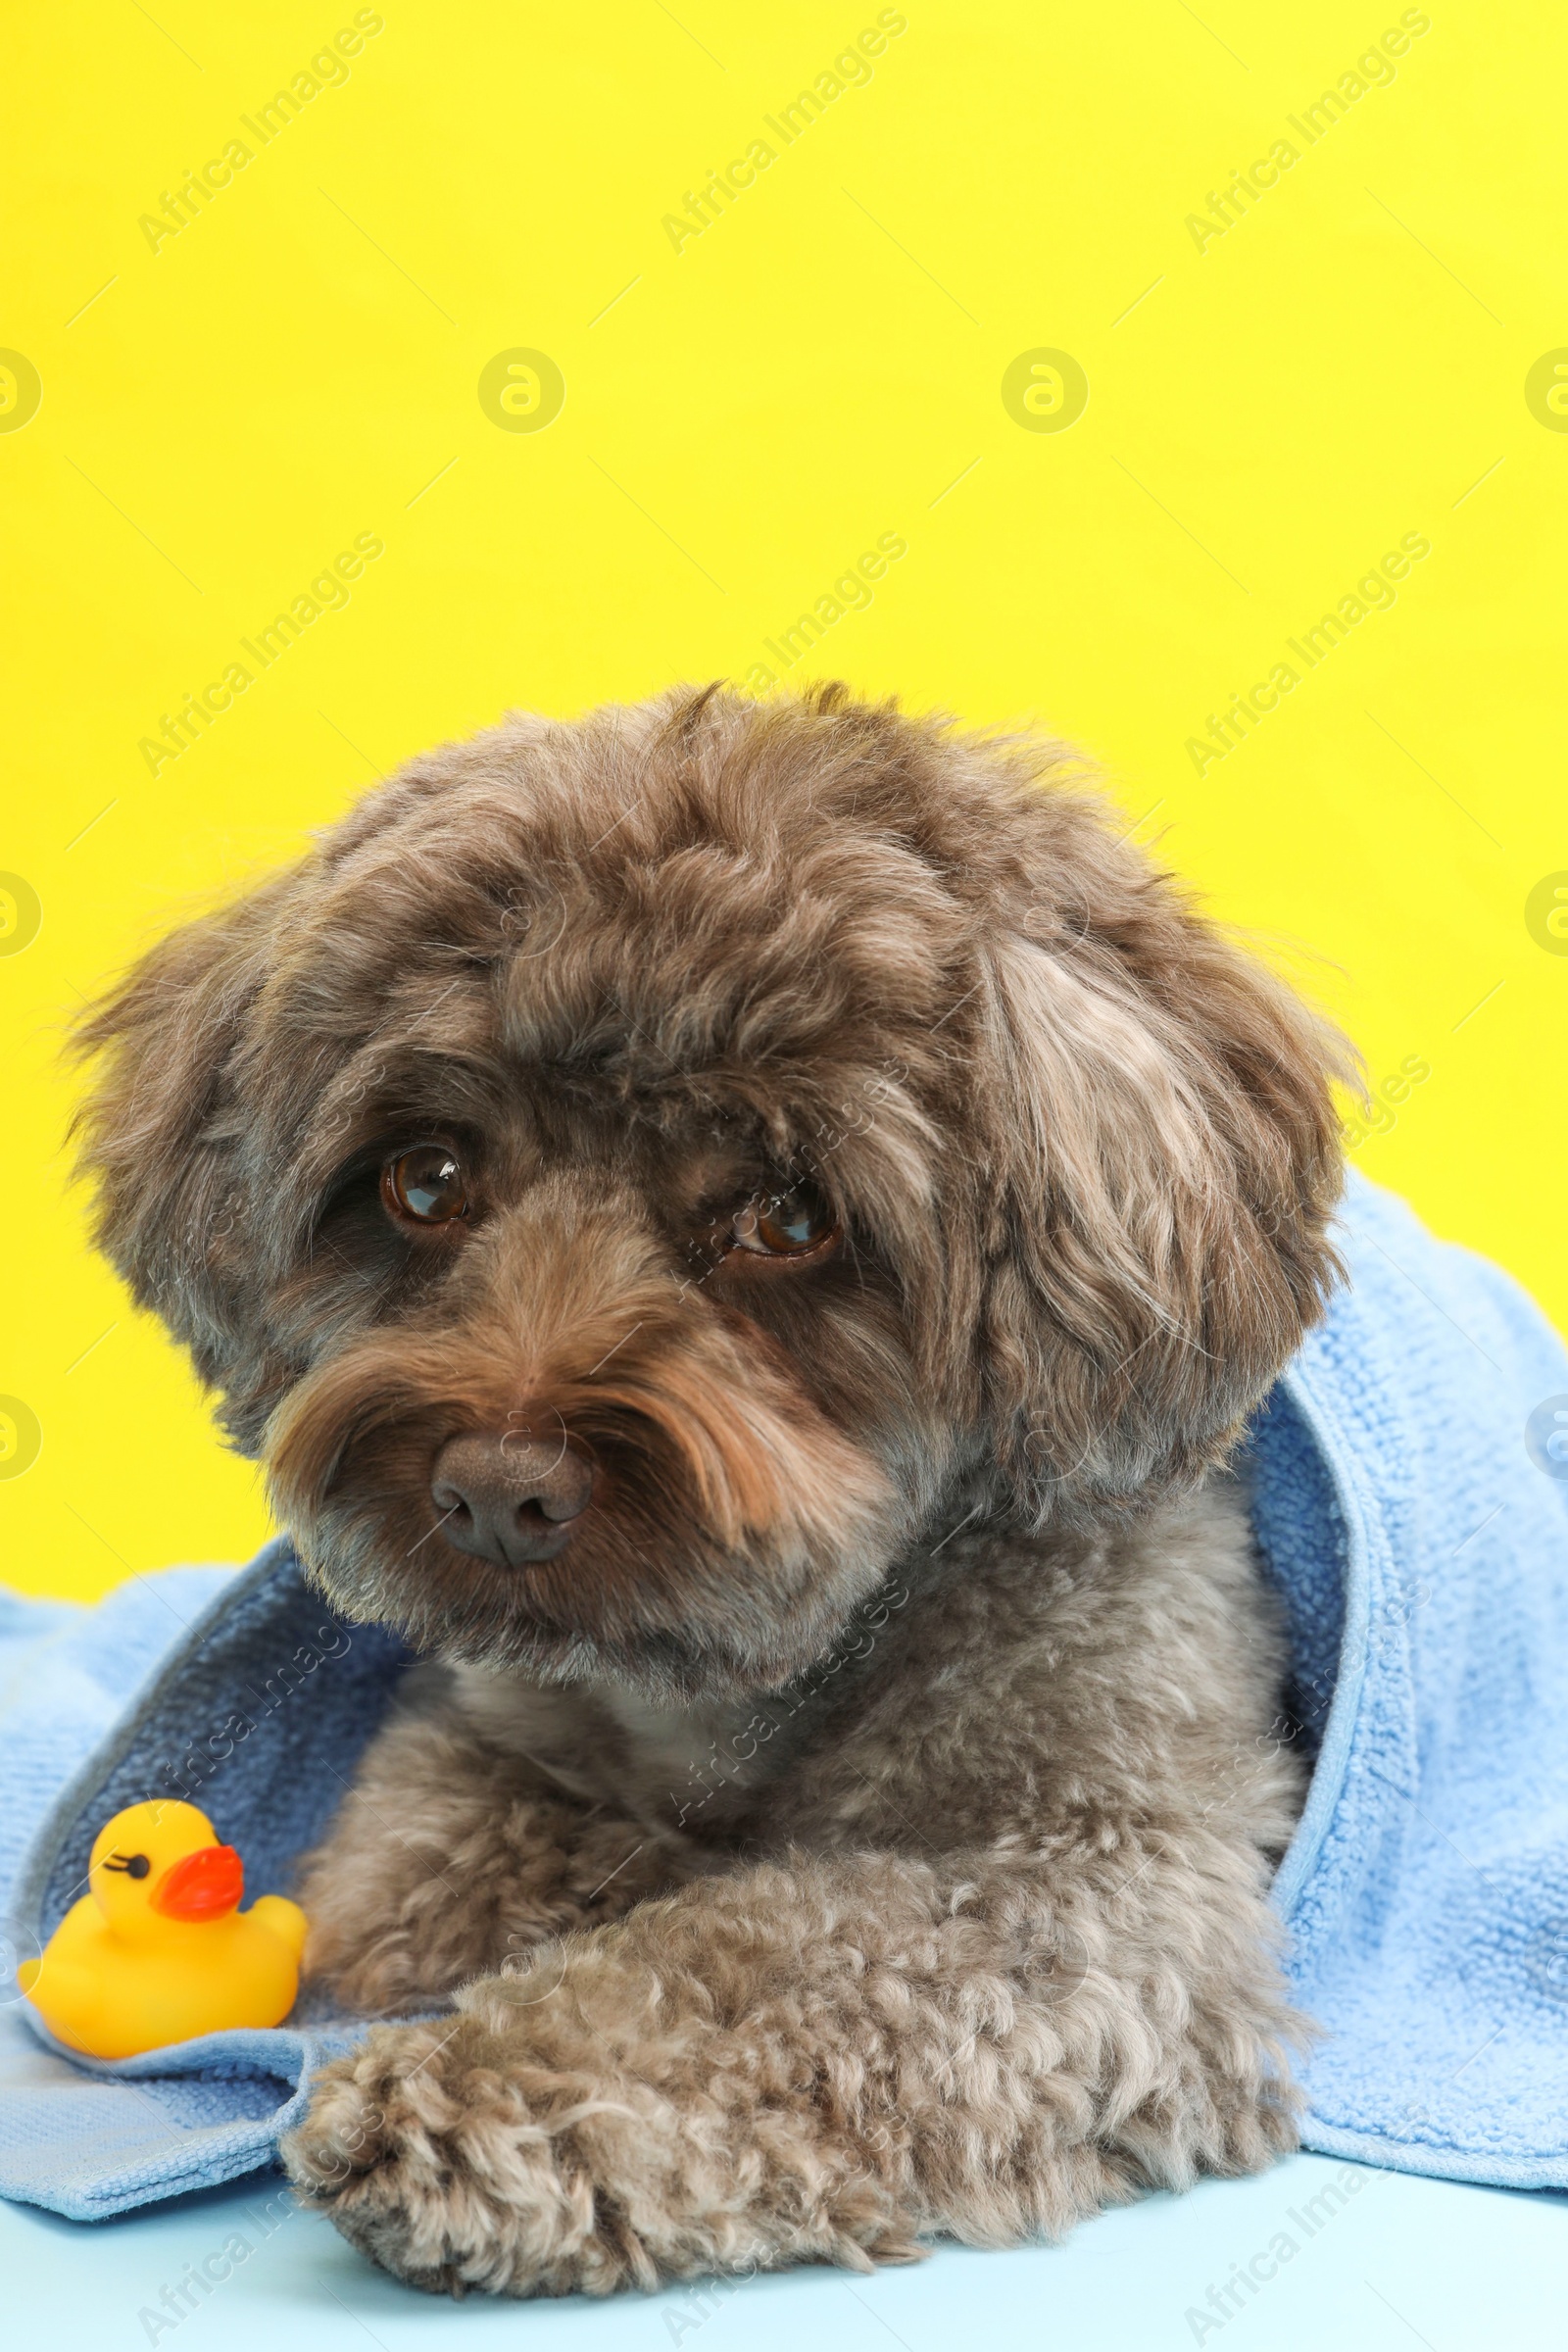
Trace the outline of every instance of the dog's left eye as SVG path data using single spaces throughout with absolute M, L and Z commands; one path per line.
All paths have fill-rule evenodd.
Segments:
M 387 1162 L 381 1177 L 382 1198 L 390 1212 L 399 1219 L 424 1225 L 447 1224 L 466 1216 L 469 1204 L 466 1183 L 461 1162 L 447 1147 L 427 1143 L 403 1152 Z
M 820 1186 L 804 1179 L 784 1192 L 755 1198 L 735 1215 L 731 1235 L 731 1248 L 755 1255 L 776 1259 L 799 1259 L 824 1251 L 840 1231 L 836 1214 Z

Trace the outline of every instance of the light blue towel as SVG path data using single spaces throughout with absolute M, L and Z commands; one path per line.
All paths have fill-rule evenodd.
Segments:
M 1296 1707 L 1318 1757 L 1306 1808 L 1277 1883 L 1298 2001 L 1327 2031 L 1306 2069 L 1309 2148 L 1416 2172 L 1514 2186 L 1568 2186 L 1568 1352 L 1532 1304 L 1496 1268 L 1430 1238 L 1402 1204 L 1352 1177 L 1342 1240 L 1351 1278 L 1254 1421 L 1254 1526 L 1292 1623 Z M 344 1626 L 305 1588 L 287 1543 L 276 1543 L 243 1573 L 184 1569 L 126 1585 L 96 1612 L 11 1601 L 0 1606 L 0 1904 L 24 1952 L 51 1930 L 79 1888 L 93 1836 L 113 1811 L 147 1794 L 189 1794 L 245 1857 L 248 1894 L 286 1889 L 294 1857 L 319 1834 L 404 1670 L 408 1654 L 384 1632 Z M 0 2192 L 92 2219 L 267 2164 L 315 2065 L 355 2038 L 352 2021 L 300 2018 L 270 2032 L 224 2034 L 120 2064 L 74 2061 L 17 1999 L 0 2012 Z
M 15 1963 L 32 1954 L 83 1889 L 92 1839 L 114 1812 L 149 1796 L 181 1797 L 202 1806 L 245 1862 L 246 1898 L 287 1890 L 295 1858 L 319 1837 L 347 1786 L 360 1751 L 383 1714 L 411 1653 L 381 1629 L 347 1626 L 304 1585 L 291 1546 L 277 1540 L 246 1569 L 185 1568 L 132 1580 L 91 1612 L 0 1594 L 0 1927 L 10 1970 L 0 1999 L 0 2194 L 45 2205 L 74 2219 L 94 2219 L 239 2177 L 274 2162 L 277 2139 L 301 2114 L 310 2072 L 356 2041 L 364 2026 L 298 2008 L 286 2027 L 220 2033 L 129 2060 L 94 2063 L 65 2050 L 16 1989 Z

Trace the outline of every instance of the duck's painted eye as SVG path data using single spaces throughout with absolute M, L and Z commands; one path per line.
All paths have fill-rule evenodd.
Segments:
M 125 1874 L 136 1880 L 144 1879 L 149 1875 L 151 1867 L 150 1859 L 147 1855 L 138 1853 L 126 1858 L 116 1854 L 106 1859 L 104 1866 L 106 1870 Z
M 402 1222 L 427 1226 L 450 1224 L 467 1216 L 469 1205 L 467 1185 L 461 1162 L 447 1146 L 422 1143 L 387 1161 L 381 1176 L 381 1196 L 389 1213 Z
M 755 1196 L 733 1218 L 730 1250 L 765 1259 L 801 1261 L 825 1254 L 838 1238 L 840 1229 L 836 1214 L 821 1188 L 809 1179 L 801 1179 L 784 1191 Z

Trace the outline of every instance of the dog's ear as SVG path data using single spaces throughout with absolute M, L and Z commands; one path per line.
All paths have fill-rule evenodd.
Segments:
M 1195 911 L 1173 882 L 1114 839 L 1092 802 L 1044 792 L 1026 825 L 1027 904 L 991 943 L 977 1107 L 986 1138 L 988 1269 L 980 1338 L 998 1456 L 1021 1502 L 1037 1519 L 1084 1517 L 1191 1480 L 1216 1459 L 1290 1356 L 1340 1271 L 1325 1233 L 1342 1176 L 1331 1080 L 1353 1069 L 1347 1048 L 1298 1000 Z
M 242 1181 L 243 1124 L 236 1114 L 232 1064 L 242 1043 L 245 1017 L 271 969 L 277 917 L 295 877 L 285 873 L 227 908 L 181 926 L 147 954 L 76 1022 L 74 1054 L 93 1061 L 91 1081 L 74 1120 L 80 1173 L 96 1187 L 94 1237 L 142 1305 L 155 1311 L 190 1351 L 204 1382 L 232 1389 L 253 1340 L 240 1259 L 250 1214 Z

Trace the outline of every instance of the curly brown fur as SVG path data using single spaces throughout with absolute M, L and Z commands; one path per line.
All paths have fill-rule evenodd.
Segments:
M 934 2230 L 1003 2243 L 1136 2190 L 1261 2164 L 1293 2136 L 1286 2007 L 1265 1888 L 1298 1798 L 1297 1769 L 1272 1734 L 1282 1648 L 1226 1460 L 1333 1281 L 1335 1042 L 1113 830 L 1057 747 L 972 739 L 827 690 L 766 708 L 710 689 L 560 725 L 528 717 L 424 758 L 367 800 L 296 870 L 154 951 L 86 1025 L 104 1068 L 82 1118 L 104 1247 L 190 1348 L 237 1446 L 261 1456 L 310 1572 L 346 1612 L 395 1624 L 433 1658 L 305 1874 L 314 1971 L 366 2007 L 407 2013 L 461 1988 L 455 2023 L 387 2025 L 326 2074 L 287 2157 L 296 2179 L 374 2259 L 421 2285 L 546 2293 L 808 2258 L 905 2259 Z M 449 1525 L 435 1465 L 473 1439 L 593 1466 L 588 1506 L 521 1560 Z M 470 1213 L 435 1235 L 389 1214 L 383 1168 L 431 1140 L 462 1164 Z M 804 1182 L 828 1238 L 795 1263 L 737 1239 Z

